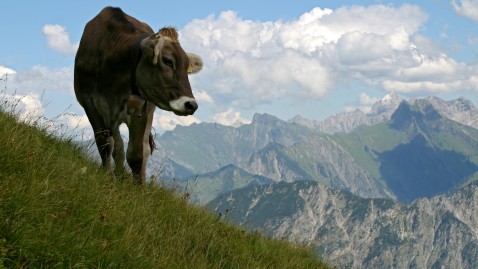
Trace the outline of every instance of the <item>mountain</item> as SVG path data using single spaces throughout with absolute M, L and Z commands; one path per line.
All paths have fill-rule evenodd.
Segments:
M 430 197 L 438 193 L 447 191 L 459 185 L 468 179 L 473 177 L 478 170 L 478 159 L 476 153 L 478 149 L 478 131 L 473 128 L 460 124 L 441 115 L 432 104 L 425 100 L 417 100 L 412 106 L 404 102 L 392 116 L 391 127 L 410 134 L 410 143 L 397 146 L 394 150 L 381 153 L 379 158 L 382 165 L 381 173 L 387 181 L 388 185 L 402 200 L 410 201 L 418 197 Z
M 292 182 L 299 180 L 313 180 L 327 185 L 331 187 L 344 189 L 364 197 L 394 197 L 393 194 L 388 193 L 381 182 L 370 175 L 371 174 L 358 164 L 348 150 L 341 145 L 339 141 L 328 135 L 315 133 L 299 142 L 287 147 L 279 145 L 270 145 L 263 149 L 252 155 L 248 164 L 243 167 L 251 173 L 265 176 L 276 181 Z
M 255 114 L 251 124 L 246 124 L 236 128 L 215 123 L 206 123 L 194 124 L 190 126 L 178 126 L 172 131 L 166 132 L 156 140 L 159 149 L 159 153 L 152 156 L 152 163 L 165 163 L 183 168 L 182 174 L 201 174 L 217 170 L 227 165 L 245 162 L 249 159 L 251 154 L 256 151 L 261 149 L 270 143 L 275 143 L 287 146 L 297 142 L 308 136 L 313 130 L 300 125 L 288 123 L 268 114 Z M 175 177 L 175 172 L 173 169 L 170 176 Z
M 419 197 L 430 197 L 459 187 L 467 182 L 476 179 L 478 170 L 478 130 L 446 118 L 429 102 L 424 99 L 410 103 L 403 101 L 391 117 L 391 120 L 372 126 L 364 126 L 348 134 L 341 133 L 333 136 L 352 155 L 354 160 L 374 178 L 383 182 L 387 189 L 402 202 L 408 203 Z
M 251 155 L 249 162 L 241 167 L 252 174 L 262 175 L 277 181 L 313 180 L 325 184 L 330 187 L 347 190 L 363 197 L 372 198 L 386 197 L 395 198 L 407 204 L 420 197 L 430 197 L 459 187 L 467 182 L 474 180 L 478 177 L 478 130 L 451 120 L 443 116 L 428 100 L 424 99 L 409 103 L 403 100 L 387 121 L 371 126 L 362 126 L 349 133 L 338 133 L 332 136 L 316 132 L 290 146 L 270 145 Z
M 380 123 L 369 126 L 363 125 L 348 133 L 325 134 L 297 124 L 286 122 L 268 114 L 256 114 L 251 124 L 247 124 L 236 128 L 208 123 L 195 124 L 187 127 L 179 126 L 174 130 L 163 134 L 158 141 L 161 154 L 155 154 L 151 161 L 157 166 L 151 165 L 149 170 L 171 180 L 209 187 L 198 189 L 207 190 L 217 187 L 221 192 L 231 190 L 239 185 L 232 184 L 220 186 L 225 177 L 212 178 L 210 173 L 231 165 L 253 176 L 263 177 L 276 182 L 280 181 L 289 182 L 300 180 L 311 180 L 323 183 L 330 187 L 343 189 L 366 198 L 392 198 L 407 203 L 421 197 L 431 197 L 459 187 L 468 182 L 478 179 L 478 130 L 459 123 L 448 118 L 436 108 L 436 100 L 431 98 L 415 100 L 408 102 L 403 100 L 390 116 L 386 116 L 399 98 L 390 95 L 374 105 L 375 115 L 381 115 Z M 461 110 L 448 105 L 449 111 L 455 111 L 455 117 L 460 113 L 456 111 L 469 111 L 471 106 Z M 191 193 L 196 198 L 207 197 L 209 201 L 214 196 Z M 202 185 L 201 180 L 212 183 Z
M 478 110 L 473 103 L 469 100 L 465 98 L 461 97 L 457 99 L 448 101 L 444 101 L 443 99 L 436 97 L 432 96 L 425 99 L 437 109 L 441 114 L 448 118 L 466 125 L 476 128 L 478 128 Z M 410 103 L 417 101 L 415 100 L 411 100 Z
M 343 118 L 340 126 L 334 128 L 348 131 L 324 133 L 293 122 L 286 122 L 268 114 L 255 114 L 253 122 L 236 128 L 206 123 L 177 128 L 162 135 L 158 141 L 161 155 L 155 162 L 159 168 L 172 170 L 169 178 L 196 203 L 203 204 L 210 202 L 210 207 L 220 212 L 221 216 L 253 230 L 315 246 L 316 252 L 341 267 L 366 268 L 381 268 L 384 264 L 392 268 L 475 268 L 477 264 L 476 256 L 478 252 L 476 216 L 478 171 L 478 130 L 470 126 L 476 109 L 465 99 L 449 101 L 433 98 L 406 101 L 391 95 L 378 102 L 362 121 L 350 113 L 350 119 Z
M 172 182 L 171 186 L 177 186 L 182 193 L 188 193 L 190 200 L 191 201 L 197 204 L 205 205 L 215 198 L 223 193 L 250 185 L 270 184 L 274 181 L 266 177 L 248 173 L 242 169 L 234 165 L 228 165 L 215 171 L 182 179 L 177 182 Z
M 370 112 L 365 112 L 359 109 L 352 111 L 339 113 L 322 121 L 308 119 L 298 115 L 289 120 L 289 122 L 299 124 L 326 133 L 331 134 L 343 132 L 351 132 L 360 126 L 368 126 L 377 124 L 391 119 L 392 115 L 404 99 L 395 93 L 391 92 L 375 103 Z M 474 128 L 478 128 L 478 110 L 474 104 L 469 100 L 463 97 L 453 100 L 447 101 L 435 96 L 429 96 L 424 99 L 429 103 L 444 116 L 450 119 Z M 408 101 L 411 104 L 422 99 L 412 99 Z
M 266 185 L 253 185 L 224 194 L 212 201 L 208 206 L 225 218 L 252 231 L 257 231 L 276 237 L 312 246 L 318 255 L 339 268 L 478 268 L 478 219 L 476 213 L 478 209 L 478 183 L 472 183 L 452 193 L 441 195 L 430 199 L 426 198 L 419 199 L 409 205 L 386 199 L 365 199 L 345 191 L 328 188 L 319 183 L 308 181 L 298 181 L 291 183 L 282 182 Z
M 384 121 L 389 120 L 391 116 L 403 99 L 395 93 L 391 92 L 374 104 L 370 112 L 364 112 L 359 109 L 349 112 L 343 112 L 328 118 L 322 121 L 310 120 L 298 115 L 288 121 L 288 122 L 299 124 L 329 134 L 344 132 L 348 133 L 363 125 L 368 126 L 380 123 Z

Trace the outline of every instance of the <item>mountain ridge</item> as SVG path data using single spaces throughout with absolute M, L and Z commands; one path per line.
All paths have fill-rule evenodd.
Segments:
M 299 115 L 288 120 L 288 122 L 306 126 L 312 129 L 331 134 L 343 132 L 347 133 L 352 131 L 361 126 L 366 125 L 368 126 L 380 123 L 391 119 L 392 114 L 405 99 L 394 92 L 390 92 L 378 101 L 374 103 L 371 110 L 367 112 L 357 109 L 353 111 L 338 113 L 321 121 L 305 118 Z M 429 96 L 423 99 L 411 99 L 406 102 L 411 104 L 421 100 L 425 100 L 431 104 L 444 116 L 453 120 L 472 127 L 478 129 L 478 109 L 470 100 L 463 97 L 447 101 L 435 96 Z
M 329 134 L 333 134 L 343 132 L 348 133 L 363 125 L 368 125 L 366 126 L 377 124 L 390 119 L 391 115 L 404 99 L 394 92 L 391 92 L 378 101 L 374 103 L 370 111 L 366 112 L 360 109 L 357 109 L 353 111 L 339 113 L 329 117 L 322 121 L 313 120 L 307 119 L 299 115 L 298 115 L 287 121 L 289 122 L 306 126 L 312 129 Z
M 378 268 L 382 267 L 405 268 L 474 268 L 478 265 L 478 249 L 477 218 L 475 213 L 478 209 L 478 183 L 474 182 L 461 189 L 432 198 L 420 198 L 407 206 L 388 199 L 362 198 L 345 191 L 327 188 L 323 184 L 307 181 L 299 181 L 291 183 L 283 182 L 268 185 L 252 186 L 226 193 L 211 202 L 208 206 L 228 219 L 253 231 L 259 231 L 278 238 L 286 238 L 291 241 L 312 245 L 319 256 L 324 257 L 331 263 L 341 267 L 354 268 Z

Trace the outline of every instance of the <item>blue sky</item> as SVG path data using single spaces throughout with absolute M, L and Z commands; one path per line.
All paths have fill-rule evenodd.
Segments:
M 196 122 L 217 122 L 229 125 L 239 122 L 249 122 L 255 112 L 272 114 L 286 120 L 298 114 L 313 119 L 322 119 L 342 111 L 360 108 L 365 110 L 389 92 L 394 91 L 406 98 L 414 98 L 435 95 L 448 100 L 463 96 L 478 104 L 478 0 L 376 1 L 249 1 L 216 0 L 212 1 L 53 1 L 19 1 L 2 1 L 2 14 L 0 18 L 0 76 L 8 72 L 7 90 L 30 114 L 48 116 L 71 126 L 89 127 L 81 107 L 77 104 L 73 91 L 73 65 L 75 52 L 85 24 L 105 6 L 117 6 L 130 15 L 148 24 L 155 30 L 167 25 L 176 26 L 181 35 L 180 40 L 184 49 L 202 56 L 205 63 L 204 71 L 189 77 L 200 108 L 193 117 L 176 117 L 172 113 L 157 111 L 153 127 L 160 132 L 172 128 L 177 124 L 187 125 Z M 0 89 L 6 88 L 4 79 L 0 84 Z

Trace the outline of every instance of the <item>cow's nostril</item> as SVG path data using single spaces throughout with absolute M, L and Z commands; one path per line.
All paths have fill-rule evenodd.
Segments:
M 192 100 L 185 102 L 184 107 L 185 105 L 186 112 L 191 115 L 197 110 L 198 106 L 197 102 L 193 100 Z

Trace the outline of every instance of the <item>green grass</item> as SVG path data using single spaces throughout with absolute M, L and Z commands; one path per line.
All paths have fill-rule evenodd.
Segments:
M 117 182 L 100 169 L 98 164 L 85 157 L 82 149 L 67 139 L 57 139 L 45 131 L 19 122 L 13 116 L 0 112 L 0 268 L 296 268 L 326 268 L 307 247 L 293 245 L 281 240 L 271 240 L 257 234 L 250 234 L 238 228 L 222 223 L 218 217 L 202 208 L 190 205 L 186 199 L 173 191 L 152 184 L 140 187 L 131 184 L 127 181 Z

